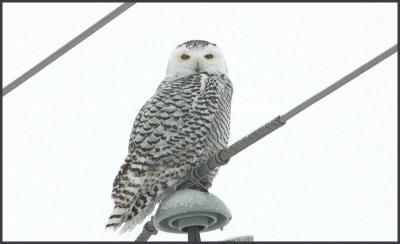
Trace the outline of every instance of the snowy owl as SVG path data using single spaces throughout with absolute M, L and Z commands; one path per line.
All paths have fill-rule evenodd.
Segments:
M 233 90 L 231 82 L 227 75 L 227 66 L 220 48 L 216 44 L 201 40 L 192 40 L 179 45 L 171 52 L 169 60 L 165 79 L 160 84 L 156 92 L 143 106 L 135 119 L 129 142 L 128 154 L 113 183 L 112 198 L 116 204 L 106 226 L 113 229 L 121 228 L 121 233 L 132 230 L 135 226 L 143 221 L 154 209 L 155 205 L 173 193 L 177 187 L 185 183 L 188 169 L 206 161 L 209 157 L 228 145 L 230 118 L 231 99 Z M 217 172 L 218 167 L 207 177 L 194 185 L 206 190 L 210 187 L 211 183 Z

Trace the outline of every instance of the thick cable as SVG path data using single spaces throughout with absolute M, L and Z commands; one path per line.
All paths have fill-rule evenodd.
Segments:
M 104 17 L 77 36 L 70 41 L 54 52 L 49 56 L 33 67 L 2 89 L 2 95 L 3 97 L 10 92 L 30 78 L 37 73 L 60 57 L 67 52 L 84 40 L 101 28 L 122 13 L 135 4 L 134 2 L 130 2 L 122 4 Z
M 377 56 L 361 66 L 352 72 L 343 77 L 334 83 L 315 95 L 311 97 L 288 112 L 281 117 L 281 122 L 285 122 L 300 112 L 307 108 L 313 104 L 331 93 L 349 82 L 360 75 L 376 65 L 398 51 L 398 45 L 396 44 L 382 53 Z
M 153 223 L 154 216 L 153 216 L 150 221 L 146 222 L 146 223 L 143 227 L 143 229 L 141 233 L 139 235 L 135 241 L 136 242 L 145 242 L 149 240 L 149 239 L 152 235 L 156 235 L 158 232 L 158 231 L 155 227 Z
M 192 177 L 200 179 L 209 174 L 209 172 L 217 167 L 227 164 L 230 158 L 277 129 L 284 125 L 286 121 L 293 117 L 316 102 L 325 97 L 337 89 L 341 87 L 355 78 L 365 72 L 392 55 L 397 52 L 398 48 L 396 44 L 350 73 L 323 90 L 297 106 L 285 114 L 274 119 L 238 141 L 231 145 L 229 148 L 221 150 L 213 156 L 206 162 L 199 165 L 191 170 Z

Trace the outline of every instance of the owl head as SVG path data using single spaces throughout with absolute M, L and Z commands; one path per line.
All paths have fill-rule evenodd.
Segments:
M 171 77 L 184 76 L 194 74 L 200 72 L 219 73 L 217 72 L 227 74 L 227 67 L 221 49 L 215 44 L 207 41 L 201 40 L 191 40 L 177 46 L 171 53 L 168 64 L 167 71 L 167 77 Z

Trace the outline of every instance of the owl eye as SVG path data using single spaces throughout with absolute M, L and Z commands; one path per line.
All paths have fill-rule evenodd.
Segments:
M 181 56 L 181 59 L 186 60 L 190 58 L 190 55 L 184 54 Z
M 211 59 L 215 56 L 212 54 L 208 54 L 204 56 L 206 59 Z

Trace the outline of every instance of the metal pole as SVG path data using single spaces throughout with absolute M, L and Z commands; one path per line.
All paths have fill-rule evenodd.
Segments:
M 197 226 L 192 226 L 187 228 L 188 237 L 188 241 L 191 242 L 201 242 L 200 234 L 199 229 L 199 227 Z

